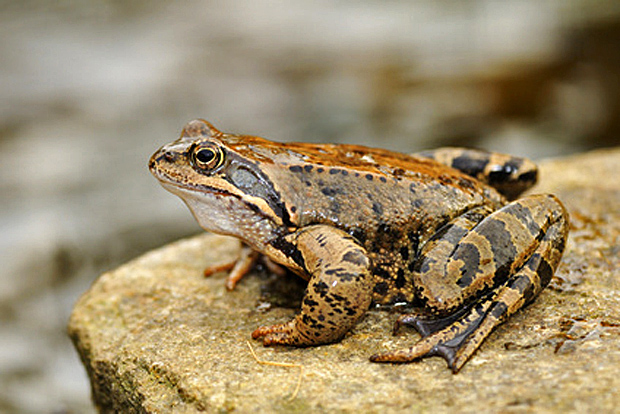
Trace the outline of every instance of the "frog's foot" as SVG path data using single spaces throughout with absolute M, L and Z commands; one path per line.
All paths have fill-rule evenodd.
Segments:
M 229 272 L 225 285 L 227 290 L 231 291 L 234 290 L 238 282 L 246 275 L 251 272 L 258 262 L 262 263 L 269 271 L 279 276 L 283 276 L 287 273 L 285 268 L 266 257 L 246 246 L 242 246 L 241 250 L 238 258 L 229 262 L 211 266 L 205 269 L 203 274 L 206 278 L 216 273 L 223 272 Z
M 438 319 L 435 323 L 415 316 L 405 315 L 398 320 L 405 320 L 400 324 L 413 326 L 423 335 L 423 339 L 411 347 L 404 349 L 372 355 L 369 361 L 376 362 L 405 363 L 431 356 L 442 356 L 447 362 L 449 367 L 454 373 L 458 372 L 463 365 L 479 344 L 478 341 L 468 355 L 463 354 L 469 350 L 467 343 L 471 340 L 470 336 L 479 328 L 491 304 L 490 300 L 470 310 L 465 317 L 455 321 L 463 312 L 459 312 L 458 316 L 452 315 L 446 318 Z M 478 340 L 484 339 L 485 335 Z
M 296 321 L 295 319 L 286 323 L 271 325 L 273 326 L 262 326 L 256 329 L 252 334 L 253 339 L 263 338 L 262 340 L 264 346 L 280 345 L 299 346 L 309 346 L 317 344 L 312 338 L 308 338 L 299 331 L 296 326 Z
M 422 329 L 444 327 L 429 334 L 413 346 L 408 348 L 374 355 L 369 358 L 373 362 L 385 362 L 398 363 L 411 362 L 425 357 L 440 356 L 446 360 L 453 373 L 457 373 L 494 328 L 519 309 L 540 290 L 539 272 L 542 268 L 545 272 L 549 264 L 540 255 L 535 254 L 516 275 L 492 297 L 488 297 L 469 309 L 461 318 L 457 319 L 463 312 L 439 320 L 436 325 L 420 323 L 420 320 L 412 321 L 414 327 L 422 326 Z M 446 326 L 448 319 L 456 320 Z
M 216 273 L 226 271 L 230 271 L 225 284 L 227 290 L 232 291 L 240 280 L 252 270 L 260 258 L 260 254 L 247 246 L 242 246 L 239 257 L 232 261 L 221 264 L 208 267 L 204 271 L 204 276 L 208 277 Z

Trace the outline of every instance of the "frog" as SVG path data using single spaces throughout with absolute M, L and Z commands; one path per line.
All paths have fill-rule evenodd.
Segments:
M 295 273 L 307 281 L 299 312 L 290 321 L 258 327 L 250 336 L 268 346 L 308 347 L 340 342 L 371 308 L 402 309 L 394 323 L 394 332 L 404 325 L 418 331 L 421 338 L 406 349 L 384 350 L 369 357 L 373 363 L 407 363 L 431 356 L 443 357 L 452 373 L 457 373 L 498 325 L 533 301 L 549 283 L 560 262 L 568 238 L 569 216 L 561 201 L 553 194 L 521 194 L 537 182 L 538 167 L 528 159 L 480 150 L 449 147 L 409 154 L 351 144 L 280 143 L 253 136 L 221 132 L 205 120 L 197 119 L 186 124 L 177 140 L 160 148 L 149 160 L 149 169 L 164 188 L 182 199 L 204 230 L 240 239 L 245 247 L 238 260 L 206 270 L 206 274 L 231 269 L 226 285 L 231 290 L 260 258 Z

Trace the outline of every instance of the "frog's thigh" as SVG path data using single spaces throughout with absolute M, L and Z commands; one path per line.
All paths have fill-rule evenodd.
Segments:
M 448 314 L 460 308 L 473 298 L 490 291 L 505 283 L 524 263 L 538 247 L 551 225 L 565 217 L 565 210 L 554 196 L 536 195 L 514 201 L 486 217 L 459 240 L 447 240 L 452 247 L 448 255 L 445 248 L 437 249 L 441 238 L 434 243 L 428 243 L 421 253 L 421 259 L 413 276 L 418 295 L 429 309 L 437 314 Z
M 547 218 L 540 223 L 534 249 L 527 253 L 525 260 L 505 282 L 494 290 L 491 296 L 486 296 L 467 311 L 462 318 L 446 328 L 433 333 L 426 337 L 410 348 L 374 355 L 371 360 L 377 362 L 408 362 L 424 356 L 439 355 L 445 358 L 453 372 L 457 372 L 475 351 L 494 328 L 512 314 L 534 299 L 549 282 L 561 258 L 568 232 L 567 214 L 559 201 L 553 196 L 533 196 L 523 200 L 516 212 L 523 208 L 529 209 L 534 217 L 538 216 L 537 210 Z M 508 211 L 513 208 L 509 204 Z M 529 227 L 534 227 L 532 222 Z
M 301 312 L 290 322 L 269 327 L 260 327 L 252 334 L 254 338 L 262 337 L 265 345 L 279 344 L 304 346 L 335 342 L 342 338 L 346 332 L 352 328 L 369 307 L 372 299 L 372 277 L 369 271 L 369 262 L 365 249 L 346 233 L 333 227 L 318 225 L 305 228 L 287 237 L 287 241 L 295 245 L 303 257 L 304 267 L 311 276 L 302 303 Z

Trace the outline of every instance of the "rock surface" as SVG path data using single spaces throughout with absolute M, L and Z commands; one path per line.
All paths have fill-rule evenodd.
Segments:
M 201 272 L 207 265 L 226 261 L 236 256 L 240 245 L 232 239 L 206 234 L 158 249 L 100 277 L 75 306 L 68 330 L 90 376 L 94 402 L 101 412 L 315 412 L 319 411 L 408 412 L 613 412 L 620 404 L 620 205 L 620 148 L 545 162 L 541 167 L 542 180 L 534 192 L 554 192 L 564 201 L 571 215 L 571 234 L 564 259 L 550 287 L 533 304 L 498 328 L 458 375 L 452 375 L 441 358 L 431 358 L 407 365 L 379 365 L 368 362 L 368 356 L 378 351 L 399 347 L 415 342 L 418 334 L 404 330 L 394 337 L 390 334 L 395 315 L 382 311 L 372 311 L 341 343 L 308 349 L 265 348 L 250 339 L 250 332 L 257 326 L 286 320 L 296 312 L 289 299 L 299 294 L 299 284 L 293 279 L 281 279 L 276 285 L 274 276 L 258 273 L 247 276 L 232 293 L 224 289 L 223 274 L 204 279 Z M 248 340 L 261 360 L 291 364 L 295 366 L 260 365 L 250 351 Z

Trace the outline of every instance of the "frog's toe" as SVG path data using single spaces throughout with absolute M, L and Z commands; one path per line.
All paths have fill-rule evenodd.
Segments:
M 433 347 L 432 343 L 429 341 L 421 340 L 415 345 L 408 348 L 375 354 L 370 357 L 370 362 L 391 363 L 406 363 L 415 361 L 424 357 L 432 355 Z
M 255 339 L 268 336 L 269 335 L 279 333 L 287 333 L 291 330 L 290 323 L 282 323 L 269 326 L 261 326 L 252 332 L 252 338 Z
M 238 282 L 246 275 L 251 272 L 260 257 L 259 253 L 246 246 L 243 246 L 240 252 L 239 258 L 225 263 L 207 267 L 203 272 L 204 276 L 208 277 L 216 273 L 227 271 L 229 272 L 225 285 L 227 290 L 231 291 L 234 290 Z
M 285 345 L 289 345 L 293 346 L 296 345 L 300 345 L 294 340 L 294 336 L 288 333 L 284 332 L 277 332 L 275 333 L 271 333 L 263 337 L 263 346 Z
M 455 373 L 460 369 L 464 362 L 457 365 L 456 350 L 452 347 L 446 344 L 438 343 L 431 338 L 431 340 L 423 339 L 413 346 L 408 348 L 376 354 L 370 357 L 370 362 L 387 363 L 409 363 L 426 357 L 435 356 L 440 356 L 445 359 L 450 369 Z
M 281 345 L 300 346 L 304 346 L 311 345 L 296 329 L 294 320 L 287 323 L 278 324 L 270 326 L 262 326 L 256 329 L 252 334 L 252 338 L 255 339 L 262 338 L 263 344 L 265 346 Z

